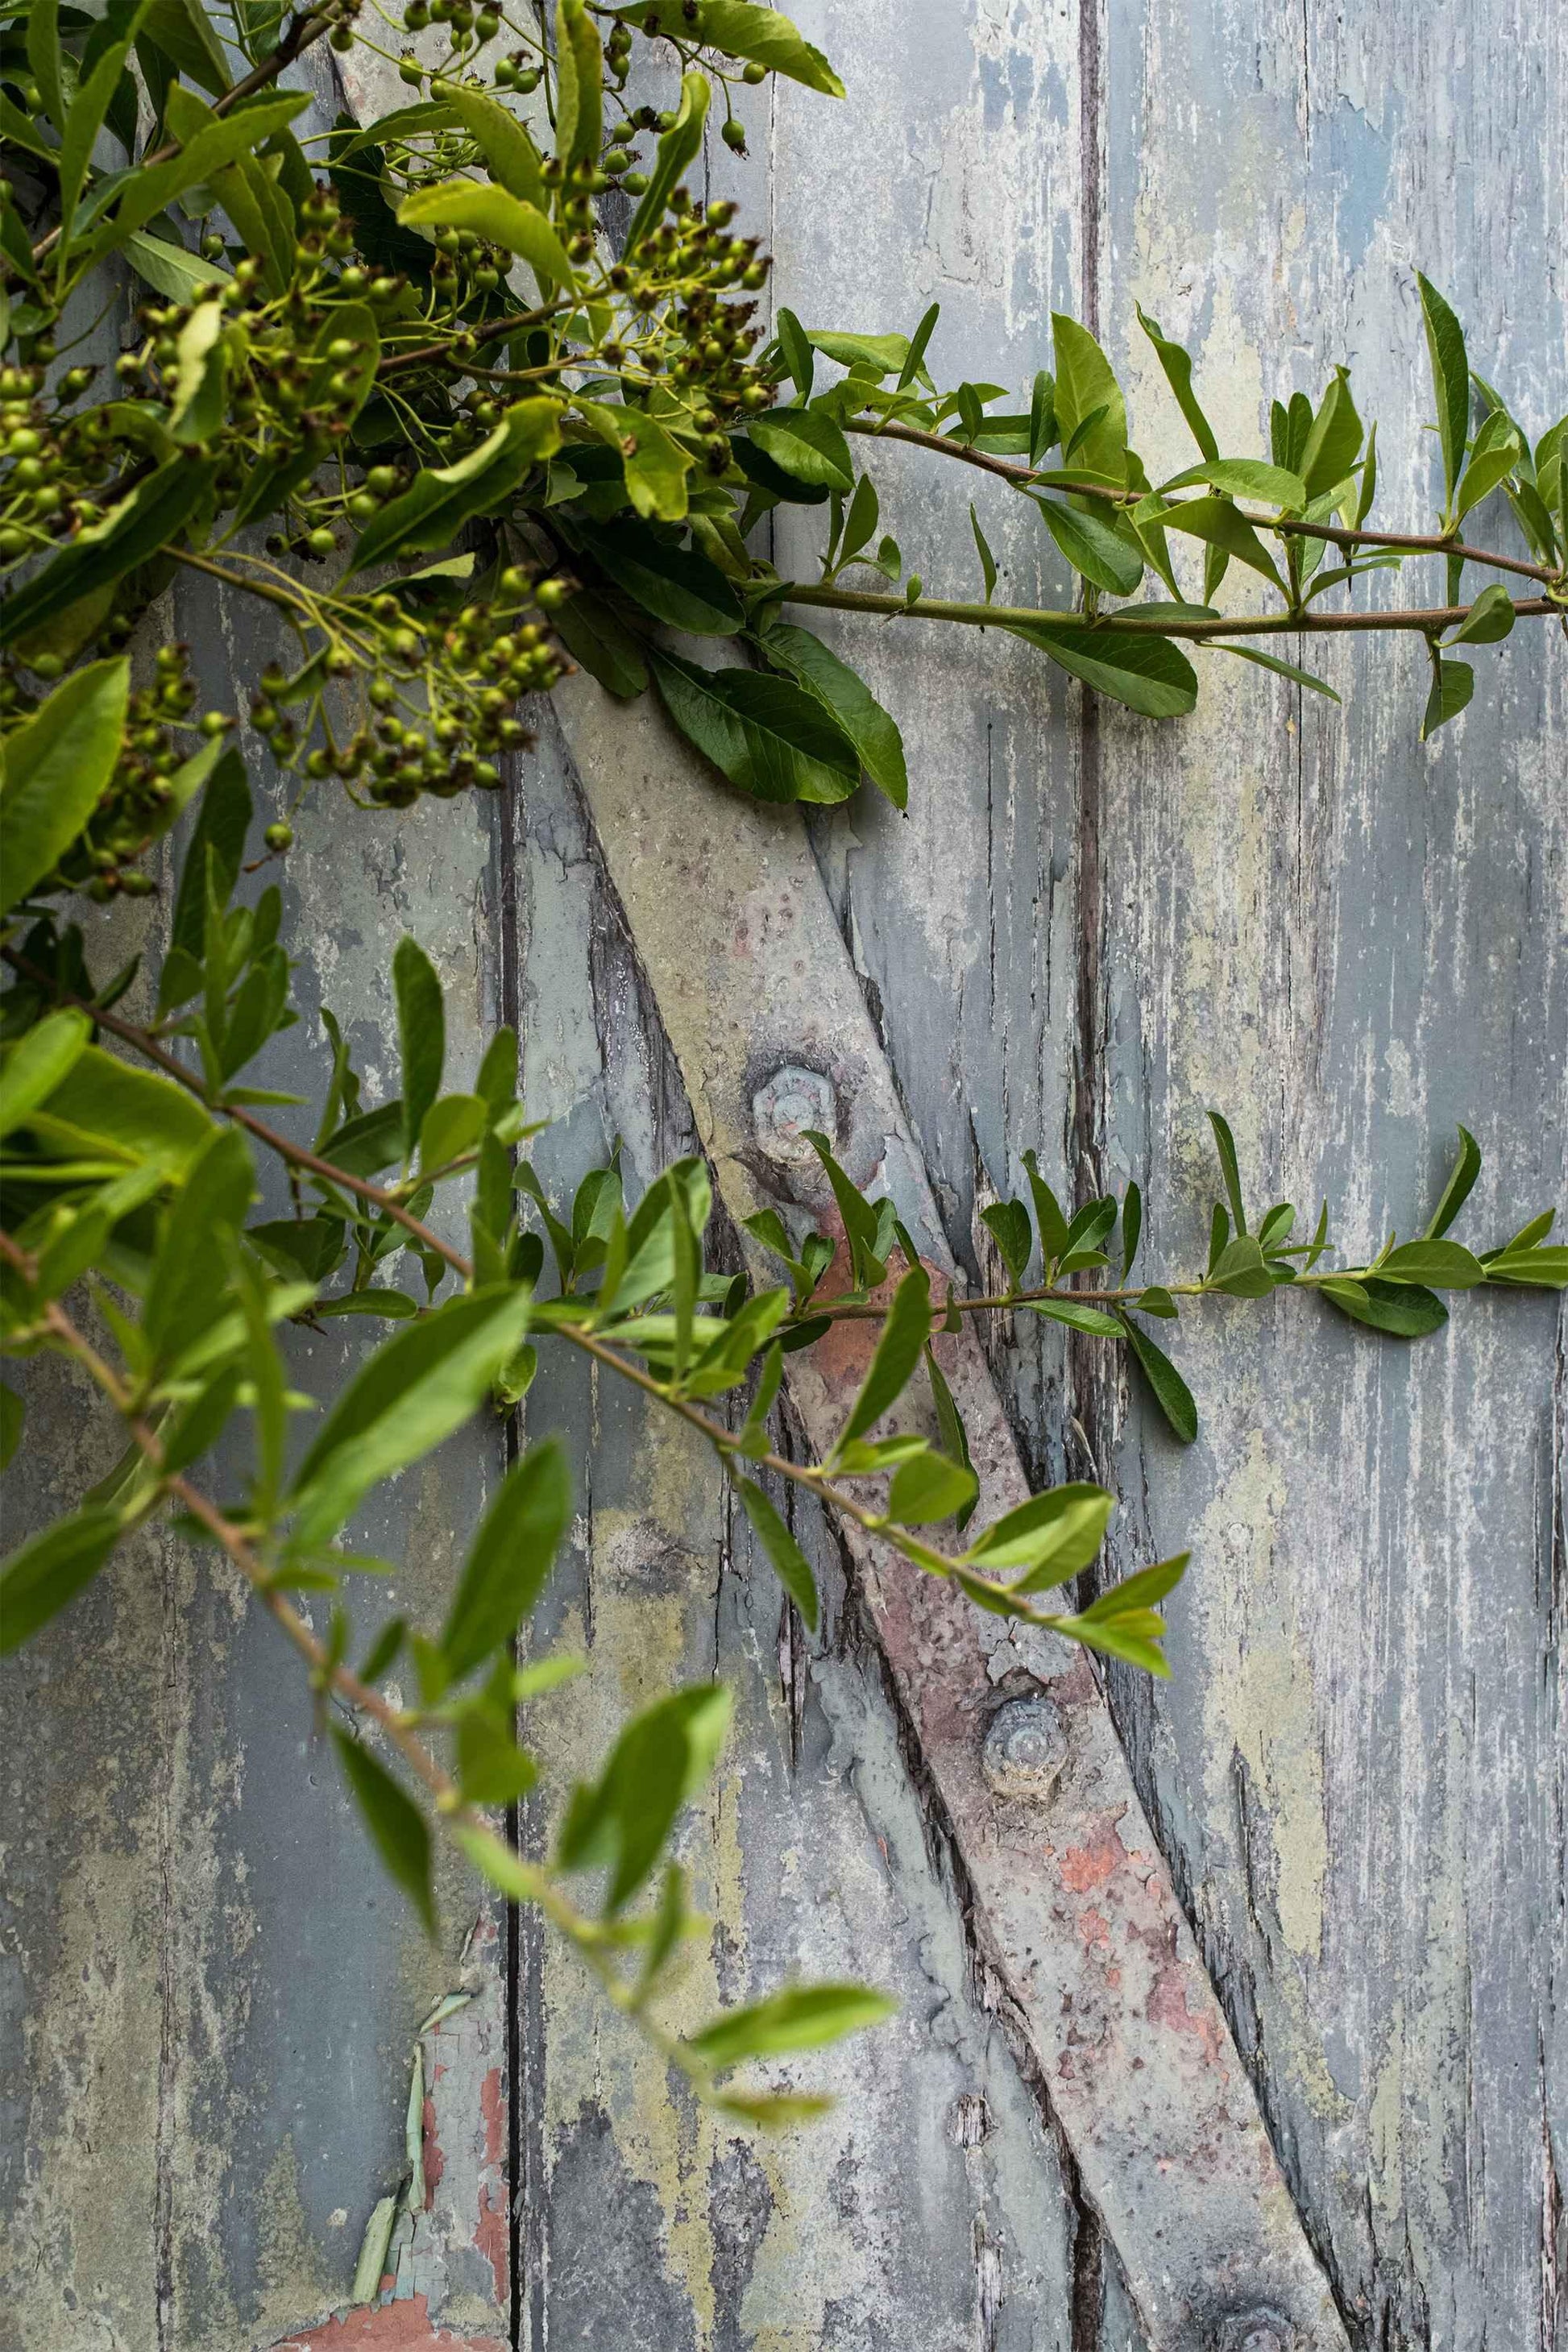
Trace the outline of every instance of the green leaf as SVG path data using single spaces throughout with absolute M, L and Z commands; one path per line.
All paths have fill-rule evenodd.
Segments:
M 1036 1496 L 993 1524 L 963 1557 L 988 1576 L 1015 1568 L 1027 1571 L 1012 1588 L 1019 1593 L 1044 1589 L 1076 1574 L 1094 1559 L 1100 1546 L 1115 1498 L 1096 1486 L 1075 1481 Z
M 615 583 L 657 618 L 689 635 L 724 636 L 738 633 L 746 616 L 736 591 L 718 567 L 690 550 L 663 541 L 644 522 L 620 521 L 613 529 L 581 527 L 580 535 L 584 547 Z
M 833 1449 L 836 1454 L 868 1430 L 893 1405 L 907 1385 L 922 1355 L 931 1328 L 930 1286 L 924 1268 L 915 1265 L 905 1274 L 895 1293 L 863 1383 Z
M 126 239 L 125 256 L 139 277 L 167 299 L 184 305 L 197 299 L 215 285 L 226 284 L 231 274 L 225 266 L 189 255 L 185 248 L 138 229 Z
M 1425 743 L 1441 728 L 1467 708 L 1474 693 L 1474 671 L 1468 663 L 1440 657 L 1434 649 L 1432 656 L 1433 678 L 1421 726 L 1421 739 Z
M 254 99 L 208 124 L 183 142 L 179 152 L 166 163 L 128 173 L 123 189 L 117 194 L 113 217 L 100 224 L 84 243 L 73 248 L 75 257 L 98 259 L 126 244 L 130 236 L 189 189 L 215 180 L 219 173 L 281 130 L 311 101 L 310 92 L 300 91 Z
M 1310 499 L 1316 499 L 1336 488 L 1350 472 L 1361 450 L 1363 429 L 1352 400 L 1347 372 L 1338 367 L 1311 424 L 1299 467 Z
M 1441 1328 L 1448 1320 L 1447 1310 L 1432 1292 L 1419 1287 L 1404 1287 L 1372 1277 L 1359 1280 L 1337 1279 L 1319 1284 L 1320 1293 L 1333 1307 L 1354 1321 L 1388 1335 L 1409 1339 L 1424 1336 Z
M 518 256 L 543 278 L 569 289 L 575 285 L 574 275 L 562 242 L 547 216 L 533 205 L 497 186 L 459 179 L 417 189 L 399 205 L 396 217 L 402 226 L 414 228 L 447 226 L 468 231 Z M 548 407 L 553 421 L 555 404 L 529 402 L 519 405 Z
M 83 53 L 82 65 L 86 69 L 67 114 L 58 156 L 60 219 L 69 226 L 91 161 L 92 151 L 116 93 L 125 78 L 126 65 L 133 37 L 146 16 L 151 0 L 136 0 L 136 4 L 100 21 L 102 33 L 112 36 L 108 45 L 94 58 L 90 47 Z
M 544 214 L 548 205 L 548 192 L 542 175 L 542 162 L 524 125 L 493 97 L 454 80 L 437 80 L 432 84 L 433 92 L 464 126 L 481 150 L 493 180 L 508 194 Z
M 485 1101 L 476 1095 L 456 1094 L 438 1098 L 426 1112 L 419 1134 L 418 1162 L 422 1173 L 430 1175 L 473 1150 L 485 1132 L 489 1115 Z
M 1139 1609 L 1152 1608 L 1180 1583 L 1191 1556 L 1184 1552 L 1137 1572 L 1110 1587 L 1078 1615 L 1078 1624 L 1096 1624 Z
M 1463 332 L 1451 308 L 1423 274 L 1416 272 L 1436 404 L 1438 435 L 1443 456 L 1446 500 L 1451 505 L 1459 478 L 1467 443 L 1469 405 L 1468 369 Z
M 630 700 L 647 690 L 648 673 L 639 645 L 605 599 L 589 590 L 580 589 L 551 616 L 553 628 L 575 660 L 616 698 Z
M 954 1462 L 929 1449 L 899 1466 L 889 1487 L 887 1509 L 890 1519 L 903 1525 L 923 1525 L 946 1520 L 976 1502 L 979 1484 L 970 1465 Z
M 822 52 L 806 41 L 788 16 L 754 0 L 696 0 L 681 8 L 679 29 L 681 39 L 762 65 L 822 94 L 843 99 L 844 86 Z M 668 0 L 639 0 L 639 5 L 617 12 L 624 20 L 641 26 L 652 13 L 670 30 Z
M 598 32 L 581 0 L 558 0 L 556 17 L 556 152 L 568 167 L 581 161 L 597 165 L 603 133 L 603 57 Z
M 857 1983 L 824 1983 L 785 1989 L 750 2008 L 726 2011 L 689 2040 L 689 2047 L 717 2073 L 750 2059 L 825 2045 L 880 2022 L 896 2013 L 897 2002 Z
M 900 810 L 908 804 L 908 780 L 902 737 L 895 720 L 871 695 L 858 674 L 812 631 L 783 623 L 771 627 L 761 646 L 769 662 L 786 670 L 825 707 L 855 748 L 862 768 L 872 782 Z
M 710 100 L 710 83 L 700 72 L 689 70 L 683 74 L 680 98 L 671 127 L 660 138 L 654 166 L 627 230 L 625 252 L 633 257 L 640 244 L 662 225 L 669 196 L 688 165 L 700 152 L 705 121 Z
M 122 656 L 94 664 L 68 677 L 29 719 L 5 739 L 0 793 L 0 866 L 7 907 L 26 898 L 50 872 L 86 824 L 110 779 L 119 757 L 130 689 L 130 662 Z
M 1203 483 L 1229 495 L 1258 498 L 1285 509 L 1303 509 L 1309 501 L 1306 488 L 1300 476 L 1283 468 L 1252 459 L 1214 459 L 1188 469 L 1160 486 L 1162 498 L 1174 490 Z
M 68 1006 L 64 1011 L 47 1014 L 0 1054 L 0 1136 L 6 1136 L 50 1097 L 70 1071 L 92 1032 L 86 1015 Z
M 1022 1155 L 1032 1194 L 1043 1257 L 1049 1263 L 1055 1263 L 1067 1254 L 1072 1244 L 1068 1223 L 1051 1189 L 1039 1173 L 1037 1156 L 1031 1149 Z
M 1092 1336 L 1122 1337 L 1122 1326 L 1113 1316 L 1100 1308 L 1068 1300 L 1055 1299 L 1026 1301 L 1032 1311 L 1047 1318 Z
M 1340 694 L 1324 681 L 1298 667 L 1258 649 L 1216 640 L 1210 649 L 1243 659 L 1283 676 L 1300 686 L 1319 693 L 1338 703 L 1342 701 Z
M 737 1476 L 735 1483 L 750 1522 L 773 1570 L 811 1633 L 816 1634 L 819 1622 L 819 1600 L 813 1570 L 789 1528 L 764 1491 L 751 1480 Z
M 231 744 L 225 748 L 208 781 L 181 872 L 171 926 L 171 954 L 160 977 L 159 1012 L 195 994 L 202 983 L 199 961 L 204 951 L 209 890 L 226 906 L 237 879 L 254 808 L 242 759 Z M 195 976 L 180 995 L 176 984 L 180 968 L 174 950 L 195 965 Z
M 534 1606 L 549 1575 L 556 1549 L 571 1520 L 571 1475 L 563 1447 L 553 1439 L 525 1453 L 508 1474 L 472 1541 L 440 1642 L 452 1679 L 460 1679 L 506 1642 Z
M 119 1515 L 113 1510 L 88 1507 L 53 1524 L 22 1544 L 0 1567 L 0 1655 L 15 1650 L 74 1598 L 99 1571 L 122 1528 Z
M 1194 536 L 1248 565 L 1283 593 L 1287 593 L 1283 577 L 1253 527 L 1227 498 L 1215 496 L 1166 504 L 1142 519 L 1146 524 Z
M 153 0 L 143 19 L 145 32 L 179 72 L 216 96 L 225 92 L 234 78 L 226 58 L 200 0 Z
M 607 1916 L 620 1910 L 651 1873 L 681 1807 L 707 1780 L 727 1729 L 731 1710 L 730 1693 L 721 1685 L 707 1684 L 680 1690 L 642 1711 L 623 1729 L 599 1782 L 574 1790 L 558 1842 L 557 1860 L 567 1871 L 605 1864 L 611 1873 L 605 1907 Z
M 1184 416 L 1205 459 L 1218 459 L 1218 443 L 1192 389 L 1193 359 L 1182 345 L 1165 337 L 1158 324 L 1135 304 L 1139 322 L 1155 349 L 1164 373 Z
M 1467 1201 L 1480 1172 L 1483 1158 L 1474 1137 L 1461 1125 L 1458 1129 L 1460 1149 L 1458 1160 L 1426 1231 L 1426 1238 L 1429 1241 L 1437 1239 L 1447 1233 Z
M 1237 1152 L 1233 1135 L 1227 1122 L 1221 1115 L 1211 1110 L 1207 1115 L 1216 1146 L 1235 1229 L 1238 1235 L 1246 1235 L 1247 1230 L 1244 1213 Z
M 1440 1290 L 1467 1288 L 1483 1282 L 1487 1270 L 1472 1253 L 1457 1243 L 1429 1236 L 1394 1248 L 1378 1265 L 1378 1276 L 1386 1282 L 1408 1282 Z
M 714 672 L 650 646 L 648 657 L 663 704 L 679 728 L 729 780 L 763 801 L 832 803 L 847 799 L 859 785 L 861 762 L 855 746 L 816 696 L 787 679 L 737 667 Z
M 1471 454 L 1459 484 L 1455 505 L 1455 520 L 1459 522 L 1511 474 L 1524 452 L 1521 436 L 1501 410 L 1490 414 L 1476 435 Z
M 191 1165 L 181 1192 L 166 1212 L 146 1296 L 142 1327 L 154 1365 L 168 1367 L 226 1309 L 224 1276 L 253 1194 L 255 1175 L 248 1145 L 241 1129 L 231 1128 L 214 1131 L 210 1142 Z
M 449 467 L 421 470 L 408 490 L 384 508 L 361 534 L 345 576 L 413 551 L 432 552 L 446 547 L 470 516 L 498 509 L 535 464 L 552 454 L 560 446 L 558 402 L 542 398 L 521 401 L 509 409 L 502 422 L 479 446 Z
M 146 478 L 96 522 L 87 525 L 22 587 L 8 593 L 0 621 L 0 643 L 9 643 L 36 630 L 89 593 L 118 580 L 176 537 L 210 483 L 212 468 L 181 454 Z
M 1184 1444 L 1193 1444 L 1197 1436 L 1198 1418 L 1195 1403 L 1184 1380 L 1168 1357 L 1139 1326 L 1123 1314 L 1121 1320 L 1135 1359 L 1173 1433 Z
M 178 334 L 174 400 L 170 416 L 170 430 L 176 443 L 187 446 L 205 442 L 216 432 L 222 421 L 226 377 L 226 353 L 223 337 L 225 312 L 220 301 L 213 299 L 197 304 Z
M 1568 1246 L 1559 1245 L 1544 1247 L 1513 1245 L 1486 1259 L 1486 1279 L 1516 1286 L 1558 1289 L 1568 1287 Z
M 1083 433 L 1075 453 L 1081 465 L 1119 483 L 1125 478 L 1127 431 L 1126 406 L 1108 359 L 1089 331 L 1064 314 L 1051 314 L 1056 363 L 1054 404 L 1064 450 L 1097 410 L 1104 411 Z
M 910 348 L 910 340 L 899 334 L 869 335 L 825 331 L 807 331 L 807 343 L 835 362 L 863 375 L 870 373 L 882 377 L 900 371 L 906 364 Z M 748 15 L 757 13 L 747 0 Z
M 794 408 L 773 410 L 752 419 L 748 429 L 751 440 L 790 476 L 802 482 L 847 493 L 855 488 L 855 473 L 847 442 L 841 427 L 821 410 Z
M 437 1927 L 432 1882 L 430 1832 L 422 1813 L 394 1778 L 363 1743 L 333 1723 L 330 1730 L 346 1780 L 386 1870 L 414 1904 L 427 1934 L 434 1939 Z
M 14 1458 L 24 1430 L 26 1411 L 22 1397 L 7 1385 L 0 1382 L 0 1473 L 6 1469 Z
M 1142 576 L 1143 565 L 1140 550 L 1094 513 L 1077 509 L 1058 500 L 1040 496 L 1035 500 L 1059 551 L 1076 571 L 1103 591 L 1123 597 L 1134 593 Z
M 426 1114 L 437 1097 L 445 1057 L 445 1025 L 441 985 L 433 965 L 416 940 L 405 934 L 399 941 L 392 960 L 403 1082 L 403 1133 L 405 1160 L 411 1162 Z
M 1191 713 L 1197 699 L 1197 679 L 1191 664 L 1173 642 L 1152 632 L 1114 632 L 1089 628 L 1067 630 L 1016 624 L 1012 630 L 1089 686 L 1149 718 L 1168 718 Z
M 1256 1297 L 1270 1295 L 1278 1279 L 1265 1261 L 1261 1245 L 1256 1239 L 1241 1234 L 1230 1242 L 1221 1252 L 1206 1278 L 1209 1285 L 1226 1295 L 1237 1297 Z
M 479 1407 L 524 1334 L 531 1303 L 525 1291 L 510 1288 L 479 1290 L 450 1300 L 385 1341 L 337 1401 L 300 1466 L 294 1490 L 300 1542 L 318 1543 L 330 1539 L 371 1487 L 433 1448 Z
M 1507 637 L 1515 625 L 1515 607 L 1507 589 L 1500 582 L 1493 582 L 1482 590 L 1465 618 L 1447 642 L 1450 645 L 1464 643 L 1488 644 L 1498 642 Z
M 40 1144 L 68 1159 L 82 1153 L 116 1160 L 127 1168 L 151 1162 L 177 1174 L 205 1147 L 214 1129 L 211 1118 L 192 1095 L 163 1076 L 135 1067 L 90 1045 L 77 1056 L 63 1079 L 26 1122 Z
M 1033 1236 L 1027 1213 L 1020 1201 L 1004 1201 L 982 1210 L 982 1219 L 992 1234 L 1015 1288 L 1021 1285 L 1033 1248 Z

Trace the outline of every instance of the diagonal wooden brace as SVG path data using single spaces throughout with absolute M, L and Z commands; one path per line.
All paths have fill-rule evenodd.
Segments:
M 1109 2230 L 1153 2352 L 1344 2352 L 1347 2338 L 1269 2143 L 1248 2078 L 1138 1800 L 1096 1673 L 1080 1650 L 982 1614 L 947 1582 L 922 1575 L 854 1528 L 848 1537 L 887 1659 L 976 1895 L 979 1929 L 1018 2009 L 1088 2190 Z M 737 1220 L 767 1205 L 830 1206 L 801 1127 L 826 1126 L 855 1181 L 889 1192 L 931 1265 L 952 1270 L 928 1179 L 799 817 L 720 788 L 647 697 L 628 708 L 578 677 L 559 688 L 552 700 L 723 1200 Z M 936 1343 L 969 1433 L 986 1515 L 1014 1507 L 1028 1490 L 1004 1412 L 973 1332 Z M 814 1447 L 827 1449 L 865 1368 L 876 1327 L 850 1322 L 785 1363 L 790 1399 Z

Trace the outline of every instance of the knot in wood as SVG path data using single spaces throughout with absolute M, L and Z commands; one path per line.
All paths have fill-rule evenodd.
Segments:
M 982 1761 L 984 1777 L 997 1796 L 1043 1801 L 1052 1793 L 1067 1759 L 1067 1738 L 1060 1713 L 1052 1700 L 1042 1696 L 1009 1700 L 994 1714 L 986 1734 Z
M 803 1139 L 807 1129 L 822 1133 L 831 1146 L 837 1146 L 837 1102 L 831 1081 L 819 1072 L 800 1066 L 787 1065 L 782 1066 L 753 1094 L 752 1104 L 755 1134 L 759 1146 L 770 1159 L 793 1165 L 816 1164 L 813 1148 Z

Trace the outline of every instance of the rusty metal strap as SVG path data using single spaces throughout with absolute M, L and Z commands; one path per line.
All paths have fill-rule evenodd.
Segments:
M 1346 2337 L 1266 2133 L 1250 2084 L 1135 1792 L 1097 1676 L 1081 1651 L 982 1614 L 943 1580 L 924 1577 L 854 1528 L 848 1538 L 892 1675 L 950 1822 L 982 1916 L 976 1923 L 1019 2011 L 1086 2186 L 1110 2232 L 1154 2352 L 1344 2352 Z M 931 1264 L 952 1268 L 930 1184 L 798 815 L 756 805 L 714 783 L 648 698 L 627 708 L 580 677 L 559 688 L 553 704 L 724 1202 L 737 1220 L 764 1206 L 826 1207 L 817 1170 L 793 1139 L 799 1126 L 823 1121 L 857 1182 L 888 1191 Z M 980 1347 L 968 1333 L 937 1343 L 968 1429 L 986 1514 L 1013 1507 L 1029 1489 Z M 790 1400 L 811 1442 L 826 1451 L 864 1370 L 875 1328 L 851 1322 L 786 1362 Z

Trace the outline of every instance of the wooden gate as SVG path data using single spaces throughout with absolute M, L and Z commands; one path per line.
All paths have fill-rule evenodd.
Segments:
M 539 1631 L 583 1648 L 593 1671 L 551 1702 L 561 1774 L 598 1754 L 624 1706 L 711 1670 L 736 1690 L 736 1731 L 687 1855 L 716 1926 L 693 2005 L 805 1973 L 862 1975 L 899 1994 L 899 2021 L 823 2066 L 841 2102 L 826 2124 L 761 2142 L 694 2110 L 529 1920 L 500 1919 L 451 1871 L 433 1951 L 383 1881 L 314 1740 L 307 1701 L 219 1569 L 150 1533 L 6 1673 L 7 2279 L 0 2345 L 22 2352 L 196 2352 L 443 2344 L 637 2352 L 1283 2352 L 1336 2345 L 1550 2352 L 1568 2326 L 1563 1990 L 1563 1350 L 1552 1299 L 1474 1300 L 1461 1332 L 1407 1354 L 1284 1297 L 1240 1322 L 1218 1302 L 1183 1329 L 1204 1435 L 1183 1454 L 1095 1358 L 1055 1327 L 1000 1328 L 965 1372 L 1003 1477 L 1010 1442 L 1034 1479 L 1095 1475 L 1118 1491 L 1117 1565 L 1194 1549 L 1172 1614 L 1172 1681 L 1058 1689 L 1049 1660 L 899 1619 L 874 1571 L 803 1518 L 829 1606 L 809 1642 L 700 1455 L 572 1364 L 529 1396 L 529 1431 L 564 1430 L 584 1466 L 574 1544 Z M 976 1204 L 1017 1186 L 1021 1150 L 1080 1186 L 1147 1186 L 1151 1258 L 1193 1255 L 1208 1192 L 1205 1108 L 1223 1108 L 1268 1197 L 1331 1198 L 1353 1247 L 1421 1207 L 1463 1118 L 1486 1150 L 1480 1209 L 1563 1195 L 1568 1008 L 1564 667 L 1558 646 L 1482 671 L 1475 707 L 1421 750 L 1416 654 L 1332 650 L 1342 711 L 1249 669 L 1210 676 L 1198 718 L 1158 727 L 1083 701 L 1026 648 L 897 625 L 856 635 L 856 658 L 910 743 L 910 816 L 858 802 L 811 825 L 741 808 L 647 713 L 617 719 L 583 681 L 564 690 L 487 838 L 468 803 L 366 821 L 322 803 L 288 865 L 307 981 L 352 1025 L 372 1076 L 391 1059 L 390 944 L 412 929 L 441 965 L 459 1062 L 500 1017 L 518 1020 L 545 1181 L 563 1189 L 618 1136 L 633 1182 L 679 1150 L 706 1150 L 729 1205 L 791 1184 L 753 1101 L 781 1072 L 819 1078 L 863 1181 L 879 1166 L 934 1256 L 975 1265 Z M 1061 306 L 1102 334 L 1153 452 L 1181 459 L 1176 418 L 1136 330 L 1135 301 L 1196 342 L 1210 415 L 1250 436 L 1261 404 L 1350 355 L 1365 413 L 1413 420 L 1425 381 L 1413 266 L 1445 287 L 1538 427 L 1562 379 L 1568 18 L 1508 0 L 1423 10 L 1210 0 L 803 0 L 795 14 L 843 69 L 858 117 L 783 86 L 742 163 L 714 147 L 712 178 L 769 227 L 780 289 L 816 325 L 904 329 L 940 298 L 942 341 L 972 373 L 1026 383 Z M 395 1603 L 432 1615 L 504 1456 L 473 1432 L 403 1482 L 368 1540 L 405 1562 Z M 1053 1845 L 986 1738 L 1010 1703 L 1107 1789 L 1116 1844 Z M 885 452 L 882 510 L 931 585 L 973 579 L 969 526 L 914 451 Z M 1158 1964 L 1076 2070 L 1062 2019 L 1107 1939 L 1158 1922 Z M 39 1509 L 117 1441 L 53 1364 L 31 1416 Z M 166 618 L 230 700 L 273 651 L 251 617 L 182 589 Z M 976 503 L 1016 602 L 1039 601 L 1038 534 L 976 477 Z M 1428 454 L 1404 423 L 1380 452 L 1387 513 L 1426 514 Z M 763 904 L 814 942 L 810 991 L 792 990 L 735 908 Z M 312 1336 L 312 1381 L 353 1349 Z M 1159 2138 L 1187 2100 L 1190 2144 Z

